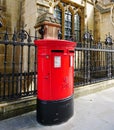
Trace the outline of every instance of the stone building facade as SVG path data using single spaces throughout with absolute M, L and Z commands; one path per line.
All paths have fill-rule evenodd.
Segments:
M 7 27 L 7 31 L 11 33 L 12 31 L 13 33 L 14 29 L 15 27 L 18 31 L 20 27 L 20 22 L 19 24 L 20 18 L 20 1 L 18 0 L 15 1 L 15 0 L 11 2 L 7 0 L 0 0 L 0 21 L 1 23 L 0 32 L 3 32 L 1 33 L 6 32 L 5 31 Z M 4 70 L 4 49 L 5 51 L 4 45 L 1 44 L 0 47 L 0 72 L 2 73 Z M 12 49 L 13 48 L 9 47 L 7 53 L 8 53 L 8 57 L 7 58 L 8 62 L 7 69 L 6 68 L 7 73 L 11 72 L 12 71 L 11 64 Z M 0 40 L 4 39 L 3 38 L 3 35 L 1 34 L 0 35 Z
M 17 30 L 24 25 L 26 30 L 30 30 L 30 34 L 34 35 L 35 29 L 35 25 L 38 24 L 37 21 L 40 16 L 45 13 L 50 12 L 55 16 L 53 17 L 59 17 L 59 15 L 61 15 L 59 19 L 62 26 L 61 29 L 63 35 L 62 37 L 63 39 L 67 39 L 65 35 L 65 32 L 66 34 L 68 30 L 69 29 L 65 28 L 68 18 L 65 23 L 65 17 L 69 16 L 69 19 L 71 15 L 71 23 L 69 20 L 70 28 L 70 33 L 69 35 L 75 36 L 75 40 L 79 40 L 80 41 L 82 40 L 82 36 L 84 32 L 87 28 L 92 31 L 94 37 L 96 41 L 100 38 L 102 40 L 104 40 L 106 34 L 107 34 L 109 31 L 112 35 L 114 31 L 113 29 L 114 24 L 111 23 L 111 15 L 110 17 L 111 11 L 112 6 L 113 8 L 113 4 L 114 3 L 109 0 L 97 0 L 97 3 L 92 0 L 76 0 L 78 1 L 72 0 L 23 0 L 10 0 L 12 1 L 6 0 L 1 0 L 0 3 L 0 19 L 3 24 L 3 26 L 0 30 L 4 30 L 7 26 L 9 30 L 13 32 L 15 26 Z M 76 35 L 75 32 L 77 30 L 79 31 Z M 59 14 L 57 14 L 57 11 L 59 11 Z M 112 9 L 113 14 L 114 9 Z M 77 21 L 74 20 L 77 18 Z M 112 18 L 113 20 L 113 15 Z M 78 22 L 80 23 L 75 23 Z M 79 27 L 74 27 L 77 26 Z
M 112 36 L 113 41 L 114 39 L 114 35 L 113 37 L 114 29 L 114 18 L 113 20 L 114 11 L 113 6 L 114 8 L 114 2 L 110 2 L 110 0 L 103 0 L 99 2 L 95 5 L 95 28 L 94 33 L 95 31 L 95 37 L 96 39 L 100 38 L 102 41 L 106 38 L 106 34 L 110 33 Z M 112 11 L 112 15 L 111 13 Z

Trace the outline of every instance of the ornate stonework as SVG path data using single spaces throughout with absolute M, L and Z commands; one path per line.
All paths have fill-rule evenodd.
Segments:
M 49 38 L 54 39 L 58 39 L 58 32 L 60 29 L 61 25 L 59 24 L 57 19 L 55 18 L 54 17 L 52 13 L 46 12 L 48 13 L 45 13 L 39 17 L 37 18 L 37 22 L 35 26 L 36 30 L 38 30 L 38 33 L 40 28 L 41 30 L 42 25 L 44 30 L 44 34 L 43 38 L 46 39 L 51 39 Z

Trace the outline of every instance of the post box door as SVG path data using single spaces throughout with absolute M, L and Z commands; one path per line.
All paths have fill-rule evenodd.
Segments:
M 72 55 L 68 55 L 70 54 L 63 51 L 65 50 L 54 50 L 53 52 L 52 50 L 51 59 L 51 82 L 52 90 L 51 88 L 52 92 L 52 98 L 55 100 L 63 99 L 68 97 L 72 95 L 73 91 L 73 69 L 72 71 L 73 65 L 73 59 Z
M 44 100 L 51 100 L 51 85 L 50 80 L 51 70 L 50 72 L 51 68 L 51 63 L 50 56 L 48 52 L 44 53 L 40 53 L 39 51 L 39 54 L 38 59 L 39 57 L 38 64 L 38 94 L 37 94 L 39 99 Z M 44 50 L 43 50 L 44 52 L 46 51 Z

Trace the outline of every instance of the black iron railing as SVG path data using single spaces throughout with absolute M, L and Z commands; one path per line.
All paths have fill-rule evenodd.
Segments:
M 78 44 L 78 45 L 75 49 L 75 57 L 74 62 L 75 60 L 74 69 L 74 81 L 75 86 L 77 86 L 89 84 L 102 81 L 107 80 L 114 78 L 114 53 L 113 46 L 106 45 L 104 42 L 99 42 L 101 43 L 92 44 L 89 46 L 85 44 Z
M 22 28 L 19 32 L 14 31 L 14 33 L 13 34 L 9 34 L 7 30 L 3 33 L 0 33 L 0 102 L 6 100 L 15 99 L 32 95 L 36 95 L 37 90 L 36 86 L 37 86 L 36 80 L 37 76 L 37 70 L 36 72 L 37 65 L 36 60 L 37 62 L 37 48 L 34 44 L 34 40 L 38 39 L 37 36 L 33 37 Z M 107 37 L 105 42 L 94 42 L 92 38 L 92 35 L 88 33 L 85 33 L 84 37 L 84 41 L 82 45 L 82 43 L 78 43 L 76 49 L 75 47 L 74 66 L 74 86 L 76 87 L 84 85 L 98 82 L 111 79 L 114 78 L 114 53 L 112 41 L 109 36 Z
M 30 34 L 22 28 L 19 32 L 14 31 L 14 33 L 13 34 L 9 34 L 7 30 L 3 33 L 0 33 L 0 75 L 0 101 L 12 99 L 16 99 L 16 98 L 28 96 L 32 95 L 36 95 L 36 79 L 37 75 L 36 68 L 36 58 L 37 60 L 36 54 L 37 48 L 34 44 L 33 40 L 38 38 L 36 37 L 30 36 Z

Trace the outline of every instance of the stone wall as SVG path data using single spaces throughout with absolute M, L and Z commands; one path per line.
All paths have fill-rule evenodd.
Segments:
M 99 41 L 101 36 L 100 35 L 100 13 L 96 10 L 95 9 L 95 13 L 94 26 L 95 26 L 94 31 L 94 39 L 97 41 Z
M 106 34 L 109 34 L 109 31 L 112 36 L 113 41 L 114 39 L 114 34 L 113 36 L 114 32 L 114 27 L 111 22 L 110 17 L 110 10 L 112 6 L 112 4 L 108 2 L 109 3 L 104 5 L 98 4 L 97 5 L 95 11 L 95 18 L 94 22 L 95 28 L 94 33 L 95 31 L 95 40 L 98 40 L 100 37 L 101 41 L 104 41 L 106 37 Z
M 7 25 L 8 29 L 8 30 L 13 32 L 14 28 L 15 27 L 19 27 L 19 23 L 20 13 L 20 0 L 15 0 L 17 1 L 13 0 L 9 1 L 10 0 L 4 0 L 4 1 L 0 3 L 1 11 L 1 16 L 3 19 L 3 27 L 1 28 L 2 30 L 6 28 Z
M 25 25 L 26 25 L 25 29 L 28 33 L 30 29 L 30 34 L 34 36 L 35 35 L 35 31 L 34 27 L 36 22 L 36 19 L 38 14 L 37 13 L 37 9 L 36 0 L 25 0 L 23 1 L 22 2 L 22 6 L 23 4 L 22 11 L 23 9 L 22 17 L 24 24 Z
M 7 30 L 9 33 L 13 33 L 14 29 L 14 28 L 19 29 L 19 18 L 20 14 L 19 11 L 20 13 L 19 7 L 20 9 L 20 1 L 18 0 L 14 1 L 16 0 L 12 0 L 12 2 L 11 2 L 8 0 L 4 0 L 4 2 L 1 2 L 1 6 L 0 4 L 1 10 L 1 20 L 3 24 L 3 28 L 2 26 L 0 29 L 1 32 L 5 32 L 7 26 Z M 7 72 L 13 71 L 12 70 L 11 62 L 12 52 L 12 47 L 10 46 L 8 46 L 7 57 Z M 0 45 L 0 59 L 1 63 L 0 68 L 0 72 L 3 72 L 4 70 L 4 59 L 5 47 L 4 45 Z M 1 40 L 3 39 L 3 35 L 1 33 L 0 36 Z M 8 38 L 11 39 L 11 37 Z
M 94 8 L 92 4 L 88 3 L 87 3 L 86 7 L 86 11 L 85 22 L 85 27 L 86 29 L 88 25 L 88 29 L 92 31 L 93 34 L 94 32 Z
M 1 10 L 1 14 L 2 20 L 1 20 L 3 24 L 3 27 L 0 28 L 0 32 L 5 32 L 7 27 L 7 32 L 11 34 L 15 33 L 14 32 L 14 27 L 17 33 L 18 33 L 21 26 L 22 21 L 21 14 L 22 13 L 21 8 L 21 0 L 14 0 L 8 1 L 10 0 L 3 0 L 5 1 L 0 3 L 1 5 L 0 4 Z M 0 73 L 2 74 L 7 73 L 7 74 L 11 73 L 10 74 L 14 71 L 14 73 L 19 72 L 19 71 L 20 65 L 19 67 L 20 59 L 20 47 L 18 46 L 15 47 L 15 54 L 13 50 L 14 46 L 9 44 L 10 45 L 5 46 L 5 44 L 0 45 Z M 5 95 L 8 95 L 8 80 L 7 78 L 5 79 L 7 83 L 6 83 L 5 89 L 4 86 L 3 77 L 0 76 L 1 82 L 0 87 L 1 91 L 0 96 L 3 96 L 4 88 L 5 90 Z M 0 38 L 1 38 L 0 40 L 3 41 L 4 34 L 0 34 Z M 14 57 L 15 67 L 13 71 L 13 64 L 12 60 Z M 8 35 L 9 39 L 9 41 L 12 41 L 12 35 Z M 12 85 L 11 79 L 12 80 L 10 76 L 10 79 L 9 84 Z M 14 88 L 14 93 L 16 89 L 16 84 L 13 85 L 15 85 Z M 10 91 L 9 94 L 11 93 Z M 11 91 L 11 88 L 10 89 Z

